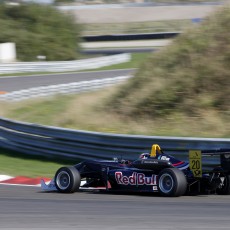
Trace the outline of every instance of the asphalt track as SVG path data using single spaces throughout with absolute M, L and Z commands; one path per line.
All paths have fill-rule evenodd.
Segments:
M 217 4 L 193 4 L 187 5 L 160 5 L 156 6 L 147 4 L 133 6 L 122 5 L 112 8 L 108 5 L 104 5 L 103 8 L 94 7 L 89 8 L 77 7 L 76 8 L 72 6 L 67 8 L 62 8 L 64 11 L 73 13 L 77 21 L 83 23 L 116 23 L 139 22 L 153 21 L 174 20 L 179 20 L 199 18 L 203 18 L 210 14 L 222 6 L 221 4 Z M 226 3 L 229 3 L 229 0 L 227 0 Z
M 36 187 L 20 187 L 5 185 L 0 185 L 0 229 L 59 229 L 98 230 L 104 229 L 113 230 L 158 229 L 163 230 L 206 229 L 221 230 L 230 228 L 230 220 L 229 216 L 230 202 L 230 196 L 207 195 L 203 196 L 187 196 L 176 198 L 165 198 L 154 195 L 120 194 L 114 194 L 102 192 L 80 192 L 72 194 L 48 193 L 41 192 L 40 188 Z
M 13 91 L 31 88 L 33 87 L 46 86 L 59 84 L 63 84 L 81 81 L 87 81 L 97 79 L 108 78 L 112 77 L 125 76 L 132 74 L 134 71 L 134 69 L 128 69 L 126 70 L 121 70 L 99 71 L 84 72 L 72 73 L 57 73 L 45 75 L 22 76 L 6 77 L 0 77 L 0 91 L 10 92 Z

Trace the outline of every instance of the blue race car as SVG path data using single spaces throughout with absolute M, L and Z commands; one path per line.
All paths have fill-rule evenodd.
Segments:
M 202 171 L 201 158 L 201 151 L 191 151 L 189 154 L 189 163 L 180 160 L 163 152 L 159 145 L 154 144 L 152 147 L 151 153 L 142 153 L 137 160 L 132 161 L 121 159 L 122 160 L 114 159 L 113 161 L 103 160 L 87 160 L 73 166 L 67 167 L 62 167 L 58 169 L 53 180 L 47 185 L 42 179 L 41 184 L 42 190 L 49 191 L 56 190 L 62 193 L 71 193 L 76 192 L 80 189 L 104 189 L 108 191 L 137 192 L 142 192 L 153 193 L 157 192 L 163 196 L 174 197 L 186 194 L 210 193 L 223 194 L 230 194 L 230 151 L 220 151 L 213 153 L 206 153 L 206 155 L 211 156 L 218 154 L 221 160 L 221 165 L 208 172 Z

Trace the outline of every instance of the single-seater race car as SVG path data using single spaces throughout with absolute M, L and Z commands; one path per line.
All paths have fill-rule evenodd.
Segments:
M 205 153 L 198 150 L 189 151 L 189 162 L 181 161 L 170 155 L 164 153 L 161 149 L 159 145 L 154 144 L 150 153 L 142 153 L 137 160 L 132 161 L 121 159 L 115 159 L 111 161 L 105 160 L 88 160 L 69 167 L 62 167 L 58 169 L 52 181 L 47 185 L 42 179 L 41 186 L 44 191 L 51 191 L 56 190 L 62 193 L 71 193 L 76 192 L 80 189 L 104 189 L 108 191 L 137 192 L 158 193 L 163 196 L 172 197 L 181 196 L 185 194 L 213 193 L 218 194 L 230 194 L 230 150 L 222 150 L 211 152 L 210 151 Z M 203 171 L 202 166 L 201 159 L 203 155 L 207 156 L 220 155 L 220 165 L 208 171 Z

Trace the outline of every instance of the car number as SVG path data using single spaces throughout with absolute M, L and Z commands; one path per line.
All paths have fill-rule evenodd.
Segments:
M 194 177 L 202 177 L 202 162 L 201 151 L 199 150 L 190 150 L 189 153 L 189 164 L 190 168 L 193 173 Z

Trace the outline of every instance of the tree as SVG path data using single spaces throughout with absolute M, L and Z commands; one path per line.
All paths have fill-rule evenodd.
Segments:
M 20 61 L 32 61 L 37 60 L 37 56 L 40 55 L 46 56 L 46 60 L 72 60 L 77 58 L 79 50 L 80 27 L 72 16 L 62 13 L 51 6 L 47 6 L 32 4 L 24 4 L 17 6 L 12 6 L 0 5 L 0 26 L 1 30 L 0 35 L 0 43 L 9 42 L 16 42 L 17 56 Z

